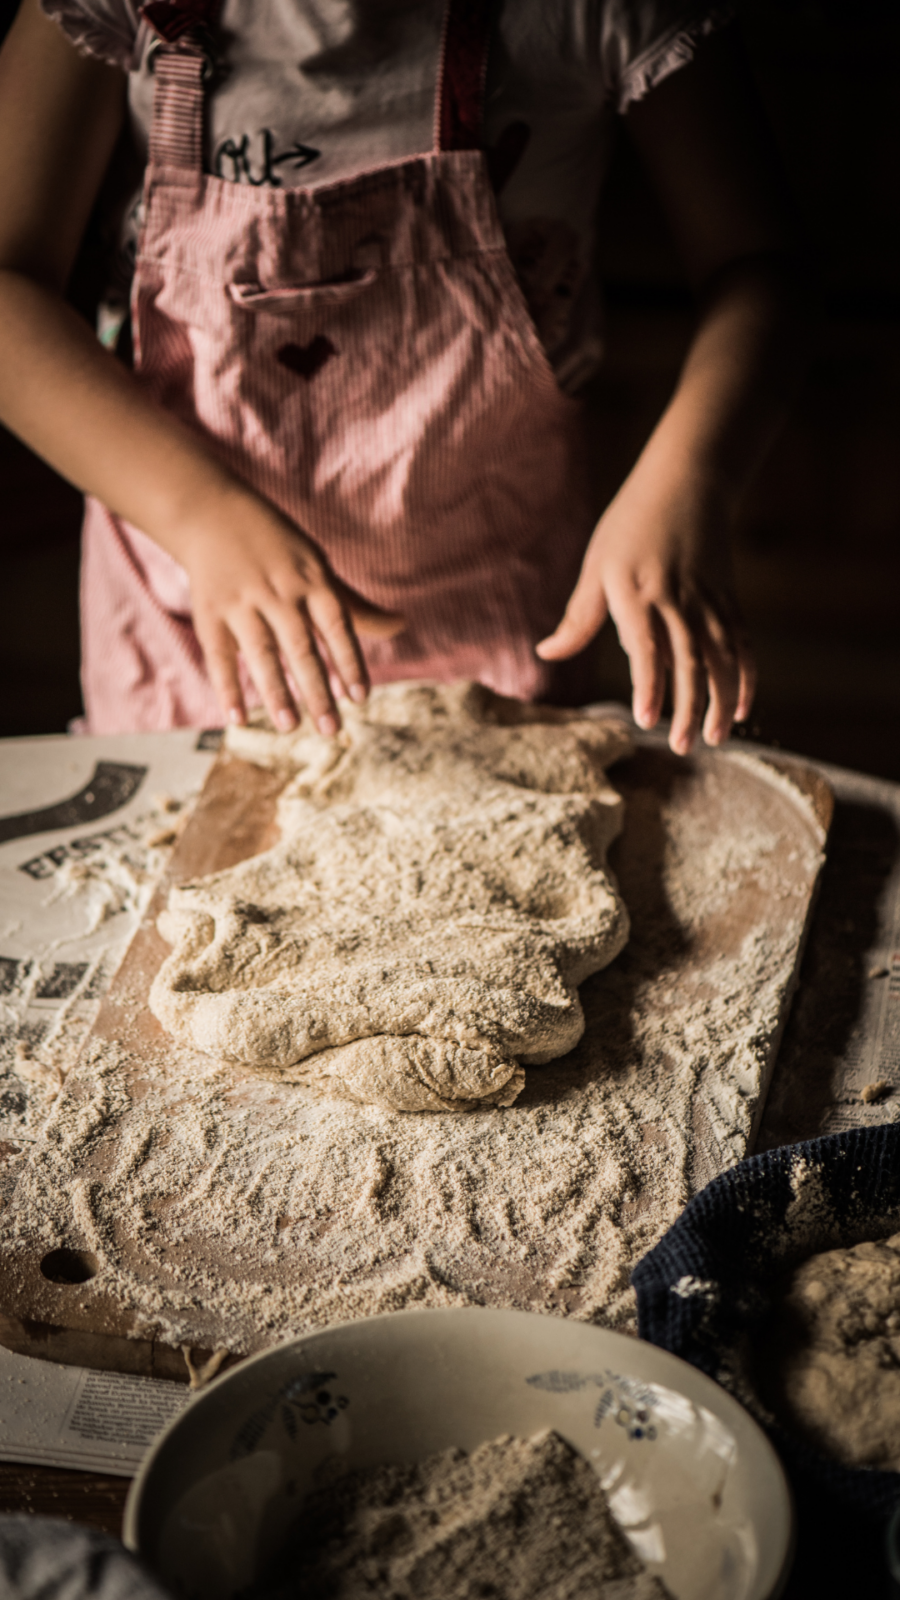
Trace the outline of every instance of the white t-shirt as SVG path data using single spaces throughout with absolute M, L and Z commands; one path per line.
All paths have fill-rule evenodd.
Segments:
M 484 133 L 486 147 L 521 152 L 497 194 L 500 214 L 526 297 L 561 384 L 573 391 L 591 375 L 603 353 L 600 290 L 592 265 L 597 201 L 610 150 L 613 117 L 692 57 L 697 42 L 728 19 L 733 7 L 696 0 L 500 0 L 489 54 Z M 218 72 L 208 94 L 206 167 L 226 180 L 260 185 L 317 187 L 431 149 L 444 0 L 224 0 L 216 27 Z M 40 0 L 76 46 L 128 71 L 132 137 L 141 160 L 146 156 L 154 80 L 147 61 L 152 35 L 131 0 Z M 124 259 L 132 254 L 139 206 L 128 206 L 122 237 Z

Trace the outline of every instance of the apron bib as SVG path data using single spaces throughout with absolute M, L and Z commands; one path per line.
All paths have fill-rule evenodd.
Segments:
M 473 677 L 502 693 L 529 699 L 547 694 L 553 671 L 534 655 L 534 644 L 556 626 L 571 592 L 593 524 L 580 404 L 562 394 L 532 321 L 506 248 L 479 136 L 488 29 L 483 0 L 451 0 L 445 22 L 432 151 L 315 189 L 261 189 L 231 183 L 202 172 L 205 55 L 192 23 L 211 7 L 152 3 L 142 13 L 164 36 L 159 49 L 142 231 L 132 293 L 135 372 L 152 397 L 210 443 L 228 467 L 286 514 L 323 550 L 335 574 L 375 604 L 404 614 L 407 629 L 391 642 L 361 640 L 372 680 Z M 193 627 L 187 574 L 164 550 L 93 500 L 86 509 L 82 579 L 83 680 L 89 732 L 215 725 L 222 719 Z

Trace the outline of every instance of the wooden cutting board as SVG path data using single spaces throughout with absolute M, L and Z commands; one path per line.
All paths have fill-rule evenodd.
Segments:
M 129 1137 L 130 1118 L 146 1092 L 149 1060 L 158 1061 L 165 1034 L 146 1004 L 149 986 L 168 949 L 154 925 L 172 884 L 225 868 L 269 847 L 276 839 L 275 810 L 285 776 L 222 753 L 211 770 L 202 795 L 97 1017 L 91 1039 L 118 1046 L 119 1064 L 103 1129 L 88 1137 L 69 1191 L 50 1194 L 39 1231 L 30 1212 L 17 1211 L 17 1197 L 29 1181 L 26 1168 L 5 1218 L 0 1248 L 0 1342 L 19 1352 L 63 1362 L 168 1377 L 185 1376 L 184 1353 L 164 1327 L 105 1289 L 95 1244 L 80 1219 L 75 1189 L 101 1184 Z M 752 1146 L 802 954 L 832 810 L 831 792 L 816 772 L 795 761 L 762 762 L 738 750 L 678 758 L 650 739 L 611 774 L 626 801 L 626 826 L 610 857 L 632 918 L 631 960 L 639 959 L 642 950 L 667 948 L 659 932 L 671 919 L 658 866 L 674 818 L 693 827 L 695 837 L 721 838 L 731 828 L 740 845 L 738 819 L 753 815 L 775 842 L 764 882 L 756 869 L 737 874 L 726 904 L 708 915 L 678 952 L 679 980 L 701 996 L 709 964 L 743 949 L 749 937 L 788 938 L 777 1006 L 762 1042 L 753 1121 L 740 1146 L 719 1147 L 699 1097 L 691 1112 L 694 1156 L 688 1184 L 695 1191 Z M 105 1239 L 103 1249 L 148 1283 L 164 1258 L 176 1274 L 202 1267 L 208 1274 L 254 1277 L 254 1261 L 237 1260 L 227 1241 L 204 1227 L 202 1215 L 190 1237 L 174 1236 L 168 1254 L 159 1254 L 167 1223 L 161 1207 L 151 1258 L 135 1233 Z M 187 1339 L 196 1364 L 221 1347 L 243 1354 L 272 1342 L 270 1330 L 240 1338 L 201 1302 L 190 1315 Z M 57 1127 L 76 1120 L 96 1094 L 88 1050 L 69 1074 L 52 1122 Z M 540 1069 L 544 1097 L 568 1086 L 565 1062 Z M 303 1278 L 304 1262 L 294 1256 L 266 1272 Z M 577 1315 L 580 1305 L 574 1292 L 552 1308 Z M 490 1285 L 480 1293 L 481 1303 L 493 1303 Z M 524 1288 L 517 1303 L 529 1303 Z

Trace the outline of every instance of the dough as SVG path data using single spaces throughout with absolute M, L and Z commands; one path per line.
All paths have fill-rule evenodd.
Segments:
M 862 1244 L 813 1256 L 794 1271 L 777 1311 L 765 1359 L 774 1378 L 773 1405 L 785 1421 L 801 1430 L 816 1447 L 850 1466 L 900 1471 L 900 1233 L 885 1241 Z
M 231 747 L 263 762 L 287 762 L 294 773 L 279 804 L 280 843 L 232 869 L 174 889 L 158 927 L 173 949 L 152 986 L 150 1006 L 171 1034 L 201 1049 L 357 1100 L 404 1110 L 453 1110 L 513 1103 L 524 1082 L 523 1064 L 547 1062 L 571 1050 L 585 1029 L 577 986 L 616 957 L 628 937 L 627 913 L 606 868 L 606 850 L 621 827 L 622 801 L 605 779 L 605 766 L 631 748 L 622 726 L 504 699 L 477 685 L 410 683 L 377 687 L 364 707 L 343 706 L 344 729 L 332 740 L 304 730 L 290 737 L 244 731 Z
M 250 1600 L 356 1600 L 414 1600 L 426 1596 L 439 1600 L 603 1600 L 665 1600 L 670 1591 L 647 1571 L 627 1543 L 609 1509 L 598 1476 L 583 1457 L 554 1432 L 545 1431 L 525 1440 L 504 1435 L 481 1445 L 470 1454 L 454 1447 L 412 1464 L 386 1464 L 342 1475 L 306 1495 L 290 1541 L 268 1582 L 260 1585 Z

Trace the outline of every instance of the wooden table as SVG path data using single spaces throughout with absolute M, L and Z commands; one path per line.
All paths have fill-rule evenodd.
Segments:
M 126 1478 L 47 1467 L 0 1463 L 0 1513 L 24 1513 L 60 1518 L 102 1530 L 116 1537 L 120 1537 L 125 1501 L 131 1481 Z

